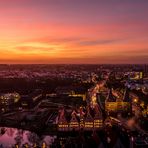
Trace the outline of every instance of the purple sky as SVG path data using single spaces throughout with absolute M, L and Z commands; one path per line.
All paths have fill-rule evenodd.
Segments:
M 0 48 L 1 54 L 0 59 L 0 63 L 148 63 L 148 0 L 12 0 L 6 0 L 4 1 L 0 1 L 0 16 L 1 20 L 0 25 L 0 30 L 1 34 L 0 39 Z

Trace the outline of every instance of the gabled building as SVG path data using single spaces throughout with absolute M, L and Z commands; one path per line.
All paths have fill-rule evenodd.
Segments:
M 71 119 L 69 125 L 69 130 L 72 130 L 70 131 L 75 130 L 75 131 L 79 130 L 79 123 L 77 118 L 76 117 L 76 112 L 74 110 L 71 115 L 72 118 Z
M 80 119 L 79 125 L 80 123 L 80 129 L 84 128 L 84 117 L 85 113 L 83 112 L 83 108 L 81 106 L 80 108 L 79 112 L 80 110 L 80 114 L 79 121 Z
M 99 113 L 95 114 L 94 121 L 94 130 L 98 130 L 103 127 L 103 121 L 102 114 L 98 112 Z
M 120 99 L 120 98 L 116 100 L 116 99 L 113 95 L 111 90 L 110 89 L 107 99 L 106 97 L 105 106 L 105 111 L 110 114 L 119 113 L 123 113 L 121 114 L 126 113 L 130 113 L 132 109 L 130 108 L 132 108 L 131 101 L 129 94 L 129 89 L 126 88 L 124 93 L 123 98 Z
M 94 124 L 94 120 L 90 113 L 89 106 L 87 109 L 87 115 L 85 119 L 84 126 L 84 130 L 88 131 L 92 131 Z
M 105 108 L 106 112 L 109 112 L 107 113 L 112 112 L 118 111 L 117 110 L 117 104 L 116 99 L 113 95 L 112 93 L 112 89 L 110 89 L 107 97 L 105 103 Z
M 126 88 L 124 93 L 122 102 L 118 103 L 118 111 L 124 112 L 128 112 L 126 113 L 131 112 L 132 108 L 131 101 L 129 93 L 129 89 Z
M 65 116 L 65 112 L 64 108 L 62 109 L 61 109 L 59 113 L 58 126 L 58 131 L 68 131 L 68 128 L 69 126 Z

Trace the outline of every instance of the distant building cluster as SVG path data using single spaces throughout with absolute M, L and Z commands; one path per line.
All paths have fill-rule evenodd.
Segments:
M 112 93 L 112 92 L 111 88 L 105 102 L 105 109 L 108 114 L 116 112 L 121 113 L 125 113 L 130 114 L 132 111 L 132 104 L 131 104 L 132 102 L 129 96 L 129 92 L 128 89 L 125 90 L 123 98 L 115 98 Z
M 11 110 L 15 107 L 15 105 L 20 99 L 20 95 L 17 93 L 8 93 L 4 94 L 1 94 L 0 99 L 0 108 L 1 112 L 3 112 Z
M 93 75 L 92 71 L 90 71 L 86 69 L 78 69 L 74 67 L 69 69 L 69 66 L 64 65 L 62 66 L 57 67 L 55 66 L 50 66 L 52 67 L 37 65 L 33 67 L 35 68 L 29 67 L 25 68 L 25 64 L 23 69 L 16 66 L 7 66 L 9 65 L 5 66 L 8 68 L 2 70 L 0 66 L 0 78 L 15 79 L 15 78 L 20 79 L 24 78 L 25 79 L 43 79 L 41 78 L 48 79 L 57 79 L 55 78 L 62 79 L 66 79 L 66 78 L 78 80 L 86 82 L 88 82 L 92 81 L 91 75 Z
M 99 106 L 97 106 L 92 110 L 89 106 L 85 111 L 81 106 L 79 110 L 73 110 L 70 114 L 69 120 L 66 115 L 68 115 L 67 114 L 64 108 L 63 108 L 59 110 L 58 123 L 58 131 L 76 131 L 83 130 L 87 131 L 100 130 L 103 126 L 103 118 L 101 110 L 100 111 Z
M 1 94 L 0 99 L 0 112 L 4 112 L 18 110 L 24 108 L 30 108 L 35 106 L 41 101 L 43 94 L 42 95 L 42 90 L 34 90 L 32 93 L 24 95 L 20 95 L 19 93 L 11 93 Z
M 137 141 L 139 135 L 143 137 L 139 140 L 146 141 L 145 131 L 142 129 L 147 129 L 148 101 L 147 102 L 148 89 L 147 66 L 141 67 L 141 66 L 125 65 L 119 66 L 121 65 L 92 65 L 70 66 L 66 65 L 52 66 L 47 66 L 42 65 L 28 68 L 16 66 L 14 71 L 11 66 L 7 66 L 11 69 L 1 70 L 0 77 L 2 81 L 0 99 L 0 113 L 1 117 L 0 122 L 3 127 L 18 127 L 24 130 L 34 131 L 40 134 L 40 135 L 52 133 L 57 133 L 55 143 L 56 145 L 58 143 L 61 147 L 67 144 L 73 145 L 77 142 L 73 140 L 79 139 L 80 143 L 82 142 L 78 136 L 86 140 L 82 144 L 89 143 L 88 139 L 93 140 L 97 137 L 101 137 L 101 145 L 104 144 L 113 145 L 120 144 L 115 147 L 123 147 L 124 139 L 127 138 L 132 144 Z M 118 142 L 115 142 L 114 139 L 118 139 Z M 138 133 L 133 133 L 133 131 Z M 121 145 L 120 139 L 122 143 Z

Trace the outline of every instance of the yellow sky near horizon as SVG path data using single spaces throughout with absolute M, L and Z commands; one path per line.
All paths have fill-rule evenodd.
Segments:
M 82 5 L 82 3 L 76 0 L 74 4 L 70 3 L 66 0 L 62 3 L 58 2 L 52 3 L 46 0 L 43 1 L 39 0 L 22 1 L 14 0 L 14 3 L 8 0 L 5 2 L 0 2 L 0 63 L 43 63 L 47 64 L 54 63 L 122 63 L 148 63 L 148 31 L 147 33 L 148 20 L 144 16 L 147 11 L 146 7 L 147 3 L 138 3 L 132 4 L 129 2 L 124 2 L 110 5 L 107 3 L 93 3 L 88 1 Z M 137 10 L 138 7 L 141 10 Z M 116 8 L 120 7 L 120 9 Z

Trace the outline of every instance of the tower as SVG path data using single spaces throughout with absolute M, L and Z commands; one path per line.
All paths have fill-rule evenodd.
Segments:
M 112 91 L 112 90 L 110 89 L 107 97 L 105 103 L 105 111 L 108 113 L 117 111 L 117 105 L 116 98 L 113 96 Z
M 123 100 L 123 109 L 125 112 L 132 113 L 132 103 L 130 97 L 129 90 L 130 89 L 126 88 L 124 93 Z

